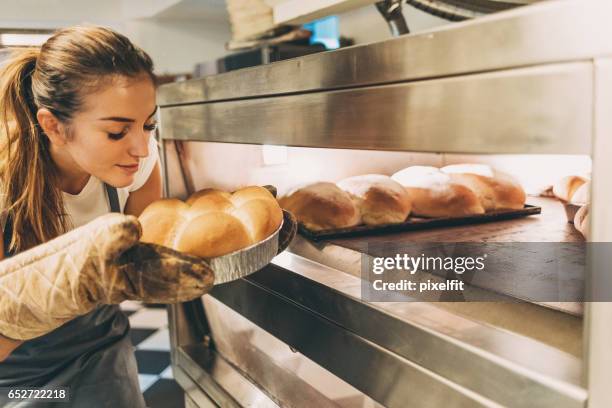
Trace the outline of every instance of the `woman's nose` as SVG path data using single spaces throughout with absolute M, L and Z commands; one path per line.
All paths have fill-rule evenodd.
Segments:
M 147 157 L 149 153 L 148 151 L 148 147 L 151 135 L 150 133 L 144 133 L 134 134 L 132 138 L 131 145 L 129 149 L 129 154 L 134 157 L 138 157 L 140 158 Z

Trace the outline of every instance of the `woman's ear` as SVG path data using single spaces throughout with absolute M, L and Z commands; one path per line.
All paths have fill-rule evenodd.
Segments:
M 47 108 L 42 108 L 37 111 L 37 119 L 43 131 L 48 137 L 53 144 L 60 146 L 65 145 L 67 141 L 66 132 L 66 128 Z

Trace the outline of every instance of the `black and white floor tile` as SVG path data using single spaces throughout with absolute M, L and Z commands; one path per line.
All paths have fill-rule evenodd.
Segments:
M 173 378 L 172 370 L 170 364 L 170 342 L 167 321 L 167 312 L 165 306 L 146 306 L 139 303 L 127 301 L 120 306 L 129 317 L 131 326 L 130 336 L 135 347 L 135 352 L 138 368 L 140 386 L 147 404 L 149 408 L 184 408 L 184 403 L 183 391 Z

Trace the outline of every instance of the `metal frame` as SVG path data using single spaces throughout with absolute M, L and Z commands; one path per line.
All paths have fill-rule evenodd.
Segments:
M 592 132 L 592 66 L 589 62 L 566 63 L 440 79 L 433 81 L 420 81 L 341 90 L 210 103 L 192 104 L 162 108 L 161 117 L 165 127 L 164 139 L 236 143 L 276 144 L 293 146 L 459 153 L 564 153 L 589 154 L 590 146 L 583 134 Z M 449 137 L 448 122 L 452 122 L 453 136 Z
M 594 170 L 591 217 L 591 240 L 612 242 L 612 192 L 602 174 L 612 174 L 612 117 L 607 113 L 612 103 L 612 46 L 608 41 L 612 33 L 607 17 L 612 8 L 608 2 L 567 0 L 530 6 L 423 34 L 406 36 L 381 43 L 349 48 L 163 87 L 160 94 L 163 139 L 282 144 L 321 147 L 483 153 L 592 153 Z M 536 369 L 531 375 L 524 362 L 516 366 L 516 374 L 541 386 L 540 391 L 513 400 L 502 392 L 486 396 L 487 389 L 430 361 L 422 361 L 406 350 L 396 350 L 384 339 L 370 337 L 379 330 L 368 331 L 334 312 L 334 306 L 324 309 L 289 289 L 295 284 L 343 305 L 360 304 L 350 294 L 350 276 L 328 283 L 322 275 L 308 275 L 307 260 L 288 254 L 289 260 L 277 261 L 253 277 L 213 290 L 214 296 L 359 389 L 392 406 L 401 401 L 379 391 L 376 384 L 364 384 L 321 352 L 322 343 L 305 344 L 291 332 L 308 320 L 312 329 L 329 331 L 332 340 L 344 339 L 354 347 L 361 347 L 399 370 L 416 370 L 428 377 L 427 386 L 439 386 L 440 395 L 455 395 L 456 401 L 484 405 L 523 403 L 562 406 L 584 406 L 588 394 L 589 407 L 612 406 L 609 383 L 612 378 L 612 303 L 587 303 L 584 320 L 585 356 L 583 360 L 583 378 L 570 380 Z M 201 319 L 202 303 L 170 307 L 174 373 L 184 387 L 194 387 L 220 406 L 232 400 L 223 387 L 204 390 L 193 364 L 196 344 L 211 345 L 207 326 L 198 329 L 190 323 Z M 400 314 L 400 329 L 440 340 L 441 347 L 458 347 L 467 364 L 475 364 L 469 353 L 482 357 L 498 376 L 510 366 L 499 355 L 483 353 L 480 348 L 407 319 L 400 311 L 386 309 L 379 319 L 394 321 Z M 500 81 L 493 88 L 506 96 L 494 101 L 504 116 L 473 117 L 469 125 L 460 123 L 472 110 L 461 107 L 455 116 L 453 108 L 469 95 L 470 106 L 485 107 L 490 81 Z M 297 325 L 282 328 L 266 316 L 265 305 L 249 304 L 237 295 L 254 291 L 268 302 L 278 304 L 288 321 Z M 502 128 L 500 136 L 517 129 L 507 124 L 519 120 L 530 136 L 507 141 L 495 136 L 486 138 L 469 135 L 470 124 L 475 133 Z M 608 265 L 600 267 L 589 258 L 589 284 L 592 291 L 610 288 Z M 292 113 L 314 114 L 320 105 L 336 108 L 351 101 L 351 108 L 318 116 L 324 125 L 297 119 Z M 374 137 L 363 118 L 384 124 L 403 138 Z M 534 89 L 533 95 L 542 98 L 521 107 L 520 92 L 506 99 L 512 89 Z M 381 312 L 370 305 L 361 305 L 369 317 Z M 223 356 L 215 353 L 213 341 L 211 355 L 199 361 L 214 361 Z M 428 104 L 436 114 L 429 118 L 419 110 Z M 355 129 L 356 138 L 342 138 L 342 131 Z M 458 130 L 454 138 L 443 132 L 445 125 Z M 436 123 L 434 117 L 445 117 L 444 126 Z M 168 156 L 163 152 L 166 182 Z M 536 345 L 528 342 L 522 346 L 536 351 Z M 239 127 L 248 120 L 248 132 Z M 236 376 L 245 371 L 235 366 Z M 387 99 L 393 103 L 379 107 Z M 488 332 L 479 327 L 481 337 Z M 528 399 L 540 395 L 544 400 Z M 275 119 L 275 128 L 267 125 Z M 422 134 L 432 135 L 423 141 Z
M 612 242 L 612 215 L 610 211 L 612 207 L 612 190 L 609 184 L 609 176 L 612 172 L 612 164 L 609 159 L 612 154 L 612 117 L 609 112 L 612 101 L 612 58 L 594 59 L 594 94 L 595 104 L 594 115 L 593 148 L 592 155 L 593 159 L 592 204 L 590 211 L 590 240 L 594 242 Z M 587 304 L 585 318 L 585 384 L 589 391 L 589 407 L 601 407 L 612 406 L 612 393 L 609 388 L 612 377 L 612 352 L 610 346 L 612 342 L 612 302 L 593 302 Z M 588 289 L 596 299 L 598 291 L 608 291 L 612 288 L 611 263 L 594 265 L 591 260 Z
M 455 76 L 541 65 L 587 60 L 612 53 L 612 44 L 608 40 L 612 35 L 608 17 L 612 11 L 612 4 L 605 0 L 591 0 L 587 3 L 579 0 L 549 1 L 431 30 L 372 44 L 355 46 L 273 63 L 160 87 L 158 101 L 161 107 L 194 103 L 204 103 L 331 90 Z

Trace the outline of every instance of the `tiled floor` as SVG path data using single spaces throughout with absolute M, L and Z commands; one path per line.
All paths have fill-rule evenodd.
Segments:
M 120 306 L 129 316 L 131 327 L 131 339 L 136 349 L 135 353 L 138 366 L 140 386 L 147 404 L 151 408 L 184 408 L 183 392 L 179 385 L 175 382 L 170 365 L 170 344 L 167 323 L 167 313 L 165 307 L 161 306 L 147 307 L 135 302 L 125 302 Z

